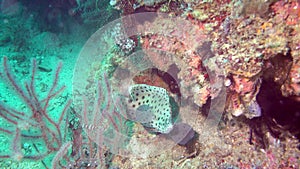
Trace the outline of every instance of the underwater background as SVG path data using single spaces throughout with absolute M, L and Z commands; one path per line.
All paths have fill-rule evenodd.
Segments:
M 0 168 L 14 169 L 53 168 L 83 169 L 87 168 L 129 169 L 134 168 L 167 169 L 171 168 L 266 169 L 295 169 L 300 167 L 300 1 L 294 0 L 87 0 L 0 0 Z

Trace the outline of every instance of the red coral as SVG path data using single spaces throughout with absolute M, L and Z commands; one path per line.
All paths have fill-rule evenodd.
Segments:
M 167 90 L 168 92 L 181 95 L 180 94 L 179 87 L 177 83 L 173 77 L 166 72 L 153 68 L 152 69 L 148 69 L 141 72 L 140 73 L 140 74 L 134 77 L 133 80 L 136 84 L 145 84 L 153 86 L 161 87 Z
M 290 79 L 285 83 L 283 87 L 284 93 L 286 95 L 293 95 L 300 96 L 300 61 L 296 62 L 294 62 L 291 69 L 289 73 L 289 77 Z
M 194 68 L 199 69 L 201 66 L 201 58 L 199 56 L 195 55 L 193 57 L 192 55 L 190 59 L 189 60 L 189 65 Z
M 255 90 L 256 82 L 252 81 L 248 78 L 246 78 L 238 76 L 233 76 L 234 85 L 232 86 L 232 90 L 233 90 L 242 95 L 244 95 L 251 92 Z
M 291 3 L 287 3 L 284 1 L 279 1 L 275 3 L 272 6 L 272 10 L 273 8 L 274 13 L 276 13 L 275 19 L 276 17 L 278 20 L 278 22 L 285 21 L 287 25 L 295 25 L 299 23 L 300 13 L 300 3 L 296 1 L 290 2 Z

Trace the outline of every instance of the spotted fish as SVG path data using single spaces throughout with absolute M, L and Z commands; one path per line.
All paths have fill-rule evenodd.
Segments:
M 144 84 L 136 84 L 129 87 L 129 93 L 130 97 L 128 101 L 129 113 L 130 118 L 139 122 L 145 127 L 155 132 L 164 133 L 168 133 L 173 128 L 171 107 L 168 93 L 166 89 L 160 87 L 152 86 Z

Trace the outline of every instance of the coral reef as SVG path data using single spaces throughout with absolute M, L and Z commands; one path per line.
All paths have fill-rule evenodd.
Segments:
M 12 144 L 9 152 L 1 146 L 0 164 L 1 168 L 21 168 L 22 159 L 39 160 L 44 167 L 63 168 L 240 168 L 274 168 L 285 169 L 299 168 L 300 106 L 300 3 L 296 0 L 120 0 L 67 0 L 33 1 L 2 0 L 0 6 L 0 18 L 3 22 L 0 26 L 0 54 L 9 54 L 15 66 L 10 72 L 5 56 L 3 65 L 4 69 L 0 74 L 1 81 L 0 104 L 1 143 Z M 62 89 L 55 90 L 60 72 L 60 64 L 55 71 L 54 83 L 45 78 L 53 69 L 45 60 L 49 59 L 53 62 L 61 58 L 75 64 L 74 58 L 86 39 L 99 27 L 103 27 L 89 38 L 80 52 L 75 68 L 69 65 L 69 72 L 73 72 L 73 103 L 67 100 L 69 93 L 52 102 L 53 97 L 59 94 Z M 29 81 L 22 87 L 11 72 L 15 72 L 23 76 L 28 74 L 28 55 L 36 57 Z M 14 93 L 8 92 L 7 81 L 24 102 L 16 102 Z M 80 34 L 84 38 L 75 46 L 69 41 Z M 66 106 L 58 115 L 50 113 L 60 105 Z M 46 99 L 39 99 L 34 86 L 46 95 Z M 39 134 L 32 134 L 28 128 L 35 128 Z M 69 73 L 64 80 L 68 84 L 71 77 Z M 121 14 L 121 18 L 104 25 Z M 5 104 L 13 104 L 16 108 L 7 106 Z M 42 140 L 42 145 L 35 143 Z M 63 119 L 65 113 L 68 119 Z M 12 133 L 13 138 L 7 138 Z
M 261 110 L 258 105 L 256 101 L 256 96 L 260 89 L 261 79 L 257 79 L 254 81 L 248 78 L 242 77 L 237 76 L 239 75 L 236 75 L 232 76 L 232 83 L 230 87 L 228 102 L 230 102 L 228 106 L 229 106 L 227 110 L 229 112 L 235 116 L 239 116 L 244 113 L 248 118 L 258 117 L 261 116 Z
M 286 136 L 286 142 L 277 146 L 279 138 L 269 133 L 280 124 L 271 122 L 272 113 L 266 106 L 266 101 L 261 100 L 261 90 L 267 90 L 262 85 L 272 80 L 275 89 L 280 89 L 283 97 L 291 97 L 295 105 L 299 100 L 299 13 L 299 2 L 293 1 L 257 1 L 181 1 L 176 3 L 178 8 L 174 8 L 174 1 L 164 2 L 157 4 L 153 3 L 146 8 L 141 4 L 132 6 L 137 11 L 141 10 L 157 11 L 167 13 L 171 16 L 176 16 L 186 21 L 182 25 L 174 22 L 167 21 L 159 14 L 143 28 L 136 27 L 146 32 L 139 37 L 142 48 L 149 58 L 151 63 L 160 71 L 165 72 L 176 69 L 176 82 L 180 91 L 181 100 L 183 104 L 180 111 L 182 120 L 188 123 L 197 131 L 201 131 L 199 124 L 203 123 L 204 119 L 193 113 L 198 108 L 205 115 L 207 105 L 214 98 L 218 96 L 218 88 L 212 85 L 216 80 L 224 79 L 227 97 L 223 122 L 226 127 L 224 131 L 226 143 L 223 147 L 224 151 L 220 152 L 221 147 L 213 146 L 198 152 L 196 145 L 202 144 L 201 139 L 193 147 L 197 154 L 219 156 L 221 160 L 212 160 L 202 161 L 198 155 L 187 155 L 182 160 L 165 162 L 164 166 L 173 167 L 203 166 L 225 168 L 235 167 L 244 168 L 258 167 L 281 168 L 287 167 L 294 168 L 299 166 L 294 161 L 290 163 L 289 159 L 299 158 L 298 151 L 293 153 L 291 148 L 287 156 L 280 157 L 282 145 L 289 141 L 294 146 L 298 144 L 295 137 Z M 163 79 L 150 71 L 135 77 L 134 81 L 138 83 L 159 86 L 170 92 L 170 88 Z M 248 154 L 262 160 L 257 162 L 244 157 L 243 153 Z M 138 164 L 132 161 L 121 165 L 130 166 L 143 166 L 142 162 Z M 153 159 L 147 160 L 158 161 L 166 156 L 162 155 Z M 237 162 L 233 162 L 232 154 L 240 157 Z M 227 123 L 239 123 L 242 127 L 235 130 L 238 125 Z M 251 123 L 266 123 L 261 126 L 253 125 Z M 119 65 L 123 70 L 131 66 L 125 66 Z M 174 147 L 172 153 L 176 151 L 180 147 Z M 276 131 L 285 132 L 279 127 Z M 193 119 L 187 116 L 192 116 L 198 119 Z M 263 144 L 263 149 L 257 150 Z M 167 151 L 165 155 L 172 154 Z M 242 144 L 249 141 L 248 145 Z M 296 134 L 293 130 L 288 131 Z M 115 163 L 119 162 L 117 157 Z M 186 28 L 181 31 L 181 27 Z M 288 116 L 296 115 L 292 113 Z M 187 152 L 190 147 L 186 147 Z M 252 154 L 248 151 L 252 149 Z M 239 136 L 234 137 L 235 133 Z

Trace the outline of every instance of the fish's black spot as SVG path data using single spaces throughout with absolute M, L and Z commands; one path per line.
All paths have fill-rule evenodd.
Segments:
M 132 107 L 134 108 L 135 106 L 133 103 Z

